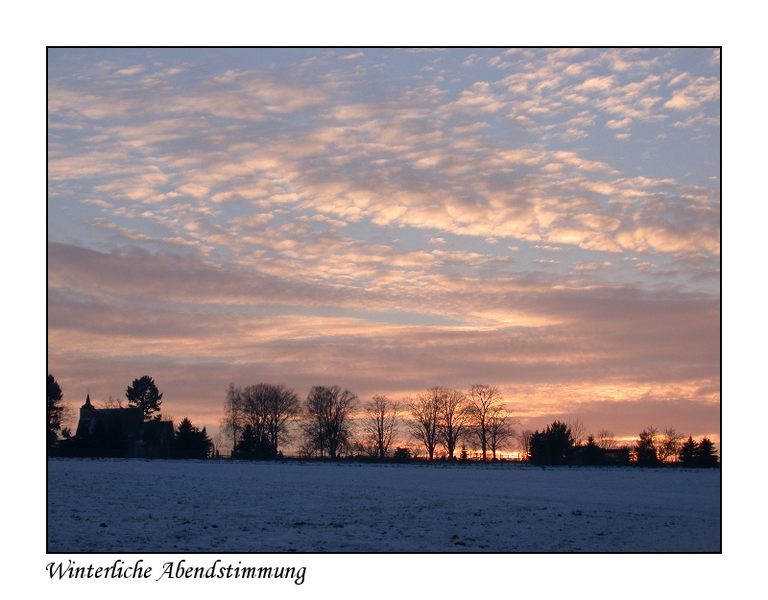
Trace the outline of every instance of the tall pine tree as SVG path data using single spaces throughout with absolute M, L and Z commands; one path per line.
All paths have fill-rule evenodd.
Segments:
M 213 445 L 207 434 L 205 427 L 201 430 L 194 426 L 188 418 L 184 418 L 176 429 L 174 442 L 173 455 L 178 458 L 207 459 L 211 454 Z
M 64 409 L 62 402 L 63 398 L 63 394 L 61 388 L 52 375 L 48 373 L 47 380 L 47 425 L 46 438 L 47 450 L 50 452 L 56 445 L 58 436 L 56 435 L 61 428 L 61 421 Z
M 715 445 L 708 437 L 703 437 L 699 443 L 696 455 L 696 465 L 702 467 L 715 467 L 718 463 L 718 459 L 716 454 Z
M 688 440 L 682 444 L 678 456 L 679 461 L 682 466 L 689 467 L 695 466 L 696 462 L 696 458 L 698 451 L 698 445 L 691 435 Z
M 126 389 L 126 395 L 130 407 L 138 407 L 142 409 L 145 420 L 160 419 L 160 407 L 163 394 L 159 392 L 154 380 L 150 376 L 146 375 L 138 379 L 134 379 L 133 383 Z

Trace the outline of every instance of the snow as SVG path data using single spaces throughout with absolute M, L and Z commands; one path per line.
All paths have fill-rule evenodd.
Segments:
M 48 461 L 48 552 L 57 552 L 497 552 L 617 552 L 720 551 L 720 470 L 612 468 L 538 468 L 517 464 L 476 465 L 416 464 L 407 465 L 299 462 L 178 461 L 125 459 L 52 459 Z

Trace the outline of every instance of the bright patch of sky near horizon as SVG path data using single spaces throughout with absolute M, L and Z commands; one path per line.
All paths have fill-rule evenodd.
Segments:
M 182 50 L 53 49 L 49 51 L 49 187 L 48 210 L 49 366 L 72 406 L 80 405 L 87 389 L 94 397 L 120 396 L 131 379 L 149 372 L 162 388 L 166 411 L 211 425 L 217 422 L 227 383 L 285 382 L 304 395 L 311 385 L 339 383 L 366 399 L 378 392 L 397 398 L 438 384 L 465 388 L 476 381 L 500 386 L 513 410 L 535 425 L 559 415 L 578 415 L 593 432 L 605 427 L 627 435 L 650 423 L 696 434 L 719 432 L 720 308 L 720 73 L 718 49 Z

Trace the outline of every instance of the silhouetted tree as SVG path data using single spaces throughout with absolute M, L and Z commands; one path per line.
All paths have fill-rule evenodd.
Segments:
M 682 436 L 676 432 L 674 428 L 670 427 L 664 430 L 662 438 L 659 440 L 657 450 L 657 455 L 659 462 L 663 463 L 672 458 L 677 459 L 682 439 Z
M 502 407 L 496 406 L 491 409 L 487 417 L 488 446 L 492 453 L 492 460 L 496 460 L 498 451 L 504 446 L 507 441 L 515 436 L 515 430 L 511 427 L 515 420 Z
M 205 459 L 210 457 L 213 449 L 213 444 L 208 435 L 205 427 L 201 430 L 194 426 L 188 418 L 184 418 L 178 426 L 175 432 L 175 436 L 172 453 L 174 457 L 186 459 Z
M 409 416 L 408 425 L 412 436 L 424 445 L 430 461 L 434 459 L 434 454 L 439 438 L 439 423 L 441 407 L 443 400 L 443 388 L 435 387 L 423 393 L 418 394 L 416 398 L 407 400 Z
M 232 441 L 232 454 L 242 433 L 243 426 L 242 407 L 242 390 L 235 387 L 233 383 L 230 383 L 226 395 L 224 405 L 224 416 L 220 423 L 220 432 Z
M 134 379 L 132 383 L 126 390 L 126 396 L 130 407 L 138 407 L 142 409 L 145 420 L 160 419 L 160 407 L 163 394 L 159 392 L 154 380 L 149 375 L 145 375 L 138 379 Z
M 111 409 L 118 408 L 123 408 L 123 402 L 121 398 L 116 398 L 110 395 L 107 399 L 102 401 L 101 404 L 103 408 L 107 408 Z
M 589 434 L 587 441 L 580 449 L 581 455 L 581 463 L 585 465 L 599 465 L 604 464 L 604 451 L 597 443 L 593 435 Z
M 531 438 L 533 433 L 530 429 L 525 429 L 515 436 L 520 447 L 521 451 L 521 458 L 524 460 L 528 460 L 530 456 Z
M 606 429 L 601 429 L 598 433 L 596 442 L 599 447 L 604 450 L 608 450 L 612 449 L 616 447 L 616 441 L 614 437 L 614 433 Z
M 691 435 L 688 440 L 681 445 L 678 456 L 678 460 L 683 466 L 690 467 L 695 466 L 698 452 L 698 445 Z
M 585 440 L 586 428 L 583 422 L 579 418 L 575 417 L 568 420 L 567 425 L 570 431 L 574 446 L 580 446 Z
M 296 416 L 299 412 L 299 403 L 297 395 L 291 390 L 282 385 L 261 383 L 245 387 L 241 390 L 231 390 L 228 394 L 227 404 L 234 406 L 229 399 L 233 396 L 237 405 L 233 414 L 235 419 L 240 421 L 238 428 L 242 429 L 246 425 L 250 425 L 254 431 L 255 436 L 260 439 L 266 439 L 277 453 L 282 439 L 286 437 L 288 420 Z M 232 417 L 228 416 L 227 421 Z
M 233 453 L 233 458 L 253 460 L 265 460 L 274 459 L 277 455 L 274 448 L 271 445 L 263 432 L 260 436 L 251 425 L 247 424 L 243 429 L 241 436 L 234 448 Z
M 244 425 L 250 425 L 253 430 L 256 437 L 261 440 L 267 440 L 267 427 L 266 420 L 267 406 L 275 392 L 274 387 L 268 384 L 260 383 L 253 385 L 249 385 L 243 388 L 241 392 L 241 417 Z
M 466 427 L 470 420 L 470 416 L 467 410 L 466 397 L 463 392 L 453 389 L 443 389 L 441 393 L 442 397 L 438 419 L 438 428 L 440 440 L 445 447 L 448 454 L 448 460 L 454 460 L 456 449 L 465 432 Z
M 536 431 L 531 435 L 531 453 L 530 460 L 533 464 L 542 465 L 559 465 L 566 464 L 569 460 L 573 450 L 574 445 L 570 430 L 567 424 L 557 421 L 555 421 L 542 432 Z
M 489 419 L 495 408 L 499 408 L 503 399 L 498 389 L 494 386 L 481 384 L 471 385 L 467 395 L 468 399 L 468 411 L 472 418 L 472 427 L 481 449 L 482 457 L 483 461 L 487 460 L 487 451 L 489 443 Z
M 275 385 L 273 394 L 268 395 L 265 415 L 266 430 L 269 442 L 274 448 L 276 453 L 280 453 L 280 444 L 285 442 L 288 438 L 288 422 L 298 416 L 300 412 L 300 406 L 299 399 L 296 393 L 292 390 L 283 385 Z
M 309 445 L 317 449 L 322 457 L 327 452 L 330 459 L 336 459 L 348 443 L 350 439 L 351 433 L 349 418 L 352 410 L 357 402 L 357 396 L 348 390 L 333 386 L 329 387 L 315 386 L 310 391 L 307 397 L 305 419 L 303 426 L 305 438 Z
M 376 456 L 380 459 L 386 458 L 395 433 L 396 421 L 396 410 L 392 402 L 385 395 L 377 395 L 372 398 L 371 402 L 365 409 L 365 413 L 362 423 L 363 430 Z
M 704 437 L 699 441 L 695 459 L 695 465 L 701 467 L 713 467 L 717 466 L 718 462 L 714 444 L 708 437 Z
M 64 407 L 62 403 L 63 399 L 63 394 L 61 388 L 52 375 L 48 373 L 47 380 L 47 428 L 46 437 L 47 449 L 49 452 L 56 446 L 57 440 L 57 434 L 61 427 L 61 423 Z
M 410 450 L 402 447 L 398 447 L 393 454 L 393 461 L 395 462 L 402 463 L 411 461 L 412 457 Z
M 635 452 L 637 464 L 641 466 L 655 466 L 658 462 L 656 442 L 656 438 L 658 431 L 655 427 L 648 427 L 640 432 L 638 439 L 635 443 Z

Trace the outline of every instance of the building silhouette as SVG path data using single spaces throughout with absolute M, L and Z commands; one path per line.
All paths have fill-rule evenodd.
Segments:
M 80 411 L 79 420 L 75 436 L 69 440 L 64 440 L 60 445 L 61 454 L 67 456 L 147 457 L 161 458 L 170 456 L 174 435 L 173 421 L 159 420 L 145 421 L 142 409 L 138 407 L 118 408 L 94 408 L 88 395 Z

